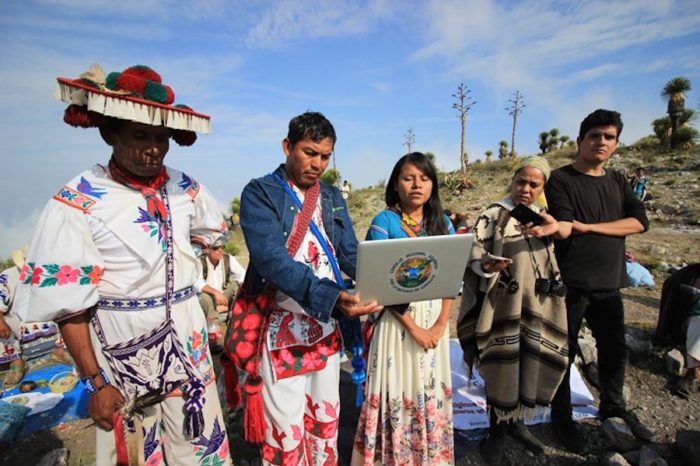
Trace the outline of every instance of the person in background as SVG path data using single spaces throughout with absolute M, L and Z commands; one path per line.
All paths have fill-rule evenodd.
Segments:
M 220 240 L 228 231 L 215 198 L 189 175 L 163 165 L 172 139 L 181 145 L 192 145 L 196 139 L 195 131 L 210 132 L 210 118 L 181 105 L 173 105 L 174 93 L 154 70 L 140 64 L 106 76 L 97 64 L 77 79 L 59 78 L 55 95 L 68 104 L 63 121 L 78 128 L 96 127 L 111 153 L 107 163 L 85 170 L 61 188 L 47 204 L 37 226 L 16 290 L 15 311 L 24 321 L 56 320 L 89 396 L 88 411 L 96 423 L 96 465 L 101 466 L 120 464 L 166 464 L 170 465 L 231 464 L 224 419 L 215 383 L 214 367 L 207 343 L 206 321 L 193 287 L 199 275 L 198 260 L 189 241 L 195 235 L 210 244 Z
M 28 245 L 21 249 L 13 251 L 11 255 L 14 266 L 0 272 L 0 364 L 9 364 L 9 370 L 4 379 L 5 386 L 13 386 L 19 384 L 27 370 L 27 360 L 51 353 L 51 361 L 61 363 L 72 364 L 72 360 L 65 350 L 63 341 L 58 330 L 58 326 L 53 322 L 33 322 L 27 323 L 20 321 L 13 311 L 13 301 L 21 270 L 25 264 Z
M 349 197 L 351 190 L 349 183 L 345 179 L 340 189 L 343 199 L 347 201 Z
M 638 167 L 635 172 L 635 175 L 632 180 L 632 188 L 636 197 L 644 202 L 647 192 L 647 178 L 645 175 L 644 169 L 642 167 Z
M 199 291 L 198 298 L 208 322 L 209 344 L 213 352 L 218 353 L 223 349 L 223 342 L 221 338 L 223 322 L 220 316 L 225 316 L 229 309 L 229 304 L 245 278 L 245 270 L 233 256 L 225 252 L 223 244 L 219 242 L 213 245 L 204 245 L 203 253 L 199 258 L 202 269 L 202 282 L 197 287 Z
M 676 381 L 676 393 L 683 398 L 689 398 L 695 393 L 700 385 L 700 263 L 693 263 L 675 272 L 664 282 L 659 307 L 659 314 L 655 336 L 656 341 L 665 345 L 672 345 L 681 349 L 685 356 L 686 375 Z
M 482 455 L 489 464 L 500 464 L 508 433 L 519 440 L 534 454 L 544 453 L 544 446 L 521 422 L 541 413 L 549 406 L 568 366 L 567 320 L 564 298 L 565 290 L 554 254 L 551 236 L 558 234 L 558 222 L 545 211 L 544 188 L 550 173 L 550 167 L 544 157 L 532 156 L 523 159 L 515 169 L 507 196 L 480 213 L 474 228 L 475 240 L 472 247 L 470 263 L 464 277 L 464 288 L 458 322 L 458 335 L 469 368 L 475 363 L 484 379 L 490 418 L 489 435 L 480 448 Z M 537 213 L 542 220 L 542 224 L 521 223 L 509 213 L 519 203 Z
M 364 400 L 355 436 L 352 465 L 437 465 L 454 463 L 451 378 L 449 350 L 449 319 L 453 299 L 436 299 L 385 308 L 375 322 L 368 354 L 368 370 Z M 429 159 L 422 153 L 414 152 L 404 156 L 396 163 L 386 186 L 385 199 L 387 207 L 374 218 L 365 239 L 372 240 L 455 234 L 451 223 L 441 208 L 436 171 Z
M 560 227 L 555 246 L 556 257 L 567 289 L 566 301 L 569 339 L 570 365 L 578 351 L 578 335 L 584 316 L 596 340 L 600 394 L 599 416 L 603 419 L 614 417 L 622 418 L 638 438 L 648 441 L 653 440 L 653 432 L 639 420 L 635 413 L 627 409 L 623 395 L 627 350 L 625 338 L 624 308 L 619 289 L 628 286 L 625 259 L 625 237 L 645 232 L 650 227 L 643 204 L 634 194 L 621 172 L 605 169 L 605 164 L 617 147 L 623 124 L 618 112 L 598 108 L 582 121 L 577 141 L 578 151 L 573 163 L 554 170 L 545 190 L 551 213 L 559 222 Z M 572 419 L 571 392 L 568 370 L 552 403 L 552 423 L 557 438 L 568 450 L 578 453 L 583 451 L 585 442 L 576 424 Z

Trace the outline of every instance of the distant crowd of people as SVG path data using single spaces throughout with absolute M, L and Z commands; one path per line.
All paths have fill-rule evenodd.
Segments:
M 222 353 L 228 405 L 244 407 L 246 439 L 259 444 L 262 464 L 338 464 L 340 363 L 347 354 L 362 401 L 350 460 L 353 465 L 455 464 L 448 323 L 455 297 L 384 306 L 377 301 L 366 301 L 346 288 L 346 278 L 355 279 L 358 242 L 346 203 L 351 191 L 346 180 L 339 189 L 320 182 L 338 141 L 333 125 L 323 114 L 309 111 L 292 118 L 282 143 L 283 163 L 245 186 L 235 224 L 241 228 L 250 257 L 246 270 L 223 249 L 229 229 L 212 195 L 195 178 L 163 164 L 171 140 L 188 147 L 209 127 L 209 117 L 173 102 L 171 91 L 153 69 L 137 65 L 106 79 L 99 66 L 75 80 L 58 78 L 60 95 L 69 104 L 63 120 L 74 126 L 96 127 L 112 158 L 85 170 L 62 187 L 46 206 L 24 261 L 3 284 L 12 292 L 2 300 L 19 320 L 55 322 L 65 345 L 90 396 L 89 413 L 97 424 L 97 464 L 232 464 L 224 412 L 216 388 L 212 353 Z M 485 380 L 491 430 L 480 451 L 488 464 L 500 464 L 509 434 L 537 454 L 545 448 L 522 421 L 550 407 L 554 432 L 563 449 L 582 454 L 586 443 L 572 415 L 569 376 L 583 319 L 593 331 L 599 355 L 600 418 L 621 417 L 641 440 L 652 441 L 654 434 L 626 405 L 623 393 L 627 356 L 621 288 L 625 287 L 625 237 L 645 232 L 649 226 L 638 188 L 647 182 L 640 168 L 634 189 L 623 175 L 604 166 L 617 147 L 623 124 L 618 112 L 599 109 L 583 118 L 577 140 L 578 152 L 573 162 L 554 171 L 542 156 L 524 157 L 516 167 L 502 197 L 488 206 L 470 226 L 469 216 L 442 209 L 435 166 L 423 153 L 412 152 L 398 159 L 385 186 L 385 209 L 376 214 L 365 237 L 372 241 L 470 233 L 475 237 L 464 276 L 457 331 L 468 367 L 477 367 Z M 523 222 L 510 213 L 521 204 L 535 217 Z M 364 355 L 361 325 L 373 326 Z M 9 339 L 8 325 L 0 317 L 0 337 Z

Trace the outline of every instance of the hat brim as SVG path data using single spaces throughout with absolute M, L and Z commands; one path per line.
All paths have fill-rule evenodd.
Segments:
M 137 122 L 154 126 L 164 126 L 172 129 L 197 132 L 207 134 L 212 132 L 211 120 L 209 116 L 194 111 L 190 109 L 167 105 L 133 96 L 105 91 L 96 88 L 80 80 L 58 77 L 53 96 L 57 99 L 70 104 L 84 106 L 91 111 L 115 118 Z

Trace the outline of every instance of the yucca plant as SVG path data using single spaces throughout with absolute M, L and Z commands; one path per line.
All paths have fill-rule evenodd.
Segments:
M 548 143 L 549 133 L 548 131 L 544 131 L 539 134 L 539 147 L 543 155 L 544 154 L 546 153 L 549 147 Z
M 662 91 L 661 96 L 668 101 L 667 110 L 671 123 L 671 132 L 670 143 L 672 148 L 676 147 L 676 139 L 674 136 L 680 126 L 680 119 L 684 110 L 685 100 L 685 93 L 689 92 L 692 88 L 690 80 L 682 76 L 678 76 L 668 81 Z

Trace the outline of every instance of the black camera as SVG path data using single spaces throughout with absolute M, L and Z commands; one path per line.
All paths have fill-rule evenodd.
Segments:
M 537 294 L 542 294 L 552 296 L 562 297 L 566 296 L 567 288 L 565 284 L 559 280 L 557 280 L 546 278 L 537 278 L 535 284 L 535 289 Z
M 507 289 L 508 293 L 515 294 L 519 289 L 519 285 L 518 281 L 513 278 L 508 270 L 509 269 L 505 269 L 500 273 L 498 278 L 497 285 L 499 288 L 503 288 Z

